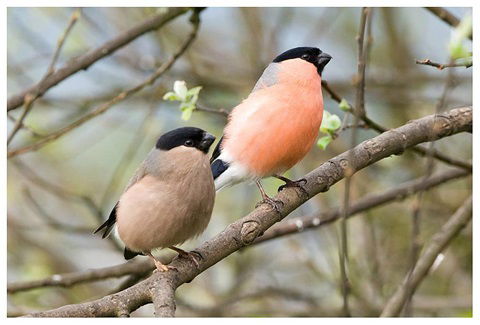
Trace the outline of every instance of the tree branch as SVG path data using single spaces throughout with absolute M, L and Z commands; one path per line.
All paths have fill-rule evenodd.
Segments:
M 461 22 L 460 21 L 457 17 L 452 14 L 447 10 L 441 7 L 425 7 L 425 10 L 426 9 L 446 23 L 451 26 L 454 27 L 459 26 L 457 25 Z M 472 34 L 469 35 L 470 40 L 472 40 Z
M 154 266 L 150 259 L 123 263 L 115 266 L 71 273 L 63 274 L 56 274 L 46 278 L 38 280 L 23 282 L 15 282 L 7 284 L 7 292 L 12 293 L 46 287 L 69 287 L 80 283 L 97 281 L 117 277 L 121 277 L 127 275 L 138 274 L 142 274 L 150 270 L 153 271 Z
M 348 255 L 347 226 L 347 218 L 350 202 L 350 193 L 352 181 L 353 171 L 348 165 L 345 180 L 342 216 L 340 224 L 340 243 L 339 260 L 341 280 L 341 292 L 343 300 L 342 310 L 344 316 L 351 317 L 351 312 L 349 306 L 349 295 L 351 290 L 351 286 L 348 274 L 347 275 Z M 360 23 L 357 38 L 358 55 L 357 56 L 356 96 L 355 105 L 357 110 L 354 116 L 354 125 L 358 126 L 360 117 L 366 117 L 365 104 L 365 78 L 367 62 L 367 51 L 371 46 L 365 46 L 364 42 L 367 25 L 371 26 L 371 8 L 365 7 L 361 9 Z M 351 133 L 350 145 L 349 149 L 355 146 L 357 139 L 357 127 L 354 127 Z M 353 157 L 349 156 L 347 161 L 351 161 Z M 353 150 L 349 153 L 353 156 Z M 372 30 L 369 26 L 368 31 Z
M 459 108 L 437 115 L 432 115 L 410 122 L 403 126 L 389 131 L 361 143 L 354 148 L 335 157 L 326 162 L 305 176 L 307 182 L 304 186 L 306 193 L 294 188 L 286 188 L 274 198 L 282 203 L 278 211 L 274 210 L 267 204 L 263 204 L 244 217 L 227 226 L 225 230 L 196 249 L 202 256 L 197 269 L 190 259 L 177 258 L 170 263 L 178 271 L 157 272 L 147 279 L 121 292 L 98 299 L 94 301 L 75 305 L 68 305 L 53 310 L 35 313 L 28 315 L 35 317 L 63 317 L 108 316 L 125 315 L 141 306 L 153 301 L 160 302 L 154 307 L 158 315 L 173 314 L 175 305 L 171 291 L 175 291 L 180 285 L 191 281 L 198 275 L 210 267 L 236 251 L 251 244 L 268 229 L 316 194 L 327 191 L 333 185 L 345 177 L 346 166 L 350 166 L 354 171 L 360 170 L 386 157 L 403 153 L 405 149 L 423 142 L 430 141 L 453 135 L 460 132 L 471 131 L 472 127 L 472 108 L 468 107 Z M 164 285 L 173 288 L 160 290 Z M 348 157 L 353 157 L 352 161 L 348 161 Z
M 71 16 L 68 24 L 66 28 L 61 36 L 58 40 L 57 42 L 57 46 L 48 68 L 46 73 L 43 79 L 42 80 L 54 73 L 56 64 L 63 46 L 68 36 L 73 28 L 79 17 L 81 13 L 80 9 L 75 9 Z
M 23 125 L 23 122 L 33 106 L 33 102 L 34 98 L 32 95 L 28 94 L 25 97 L 25 105 L 23 110 L 20 116 L 16 121 L 10 134 L 8 135 L 7 140 L 7 146 L 10 144 L 13 139 L 13 138 Z
M 423 177 L 410 181 L 404 183 L 391 189 L 383 191 L 379 193 L 368 195 L 354 202 L 349 206 L 348 217 L 351 217 L 357 214 L 380 206 L 394 201 L 401 200 L 420 191 L 425 191 L 449 181 L 470 175 L 470 173 L 461 169 L 452 169 L 445 172 L 440 172 L 426 179 Z M 256 239 L 254 244 L 258 244 L 273 239 L 302 232 L 306 230 L 315 229 L 332 223 L 338 220 L 341 216 L 341 208 L 336 208 L 326 212 L 311 216 L 298 217 L 278 224 L 269 229 L 264 235 Z
M 418 287 L 422 281 L 427 275 L 436 258 L 449 244 L 455 237 L 470 221 L 472 217 L 472 197 L 470 196 L 433 237 L 431 241 L 426 247 L 423 254 L 418 260 L 412 272 L 406 276 L 402 284 L 388 301 L 381 315 L 383 317 L 393 317 L 399 315 L 407 299 Z
M 196 110 L 199 111 L 210 113 L 222 116 L 224 117 L 228 117 L 229 113 L 228 111 L 222 108 L 220 109 L 214 109 L 197 103 L 196 106 Z
M 51 88 L 67 78 L 81 70 L 85 70 L 99 60 L 107 56 L 146 33 L 160 28 L 167 23 L 177 17 L 187 12 L 189 8 L 170 8 L 167 13 L 160 14 L 146 20 L 108 41 L 99 47 L 90 51 L 83 55 L 77 58 L 72 60 L 63 67 L 43 79 L 38 83 L 19 93 L 10 97 L 7 102 L 7 111 L 10 111 L 22 105 L 25 101 L 25 97 L 29 94 L 35 99 L 41 96 Z
M 154 270 L 155 268 L 152 262 L 148 260 L 144 262 L 150 266 L 137 262 L 136 266 L 125 268 L 125 263 L 116 266 L 99 269 L 94 273 L 90 270 L 61 275 L 53 276 L 44 279 L 25 282 L 15 282 L 7 285 L 8 294 L 42 287 L 50 287 L 55 286 L 68 287 L 80 283 L 95 281 L 127 275 L 127 274 L 135 277 L 141 277 L 145 274 Z M 349 208 L 348 217 L 354 216 L 360 213 L 394 201 L 401 200 L 420 191 L 425 191 L 450 181 L 470 175 L 471 174 L 462 169 L 452 169 L 447 171 L 438 173 L 430 177 L 425 181 L 423 177 L 410 181 L 404 183 L 391 189 L 367 196 L 352 203 Z M 305 216 L 282 222 L 272 227 L 263 235 L 255 240 L 252 245 L 259 244 L 264 242 L 270 240 L 293 234 L 297 234 L 307 230 L 315 229 L 332 223 L 339 219 L 341 215 L 341 208 L 336 208 L 327 212 L 312 216 Z M 133 264 L 133 262 L 127 262 L 126 264 Z
M 416 64 L 422 65 L 426 65 L 430 66 L 435 67 L 440 70 L 451 67 L 462 67 L 469 68 L 473 66 L 473 64 L 471 61 L 467 62 L 453 63 L 446 63 L 442 64 L 434 62 L 429 59 L 424 59 L 426 60 L 416 60 Z
M 193 30 L 187 39 L 176 53 L 170 57 L 170 59 L 163 63 L 156 71 L 140 84 L 121 92 L 113 98 L 99 106 L 91 112 L 72 123 L 66 126 L 61 129 L 46 136 L 34 143 L 8 152 L 7 155 L 7 159 L 30 151 L 34 151 L 39 149 L 45 145 L 57 139 L 76 128 L 95 117 L 103 113 L 113 106 L 139 91 L 148 85 L 152 84 L 160 77 L 169 70 L 181 55 L 185 52 L 196 37 L 199 26 L 199 11 L 194 9 L 191 20 L 193 26 Z
M 435 158 L 445 163 L 472 171 L 472 163 L 466 162 L 452 158 L 441 153 L 433 149 L 432 153 Z M 362 116 L 361 118 L 364 123 L 370 128 L 380 133 L 386 132 L 388 129 L 375 122 L 366 116 Z M 336 92 L 331 88 L 327 81 L 322 80 L 322 87 L 330 96 L 335 102 L 340 103 L 343 98 Z M 424 148 L 425 147 L 419 145 L 408 149 L 412 151 L 423 156 L 427 155 L 428 149 Z M 353 115 L 356 111 L 349 102 L 350 111 Z

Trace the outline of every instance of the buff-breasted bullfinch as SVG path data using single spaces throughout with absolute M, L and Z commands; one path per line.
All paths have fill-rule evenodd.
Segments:
M 209 223 L 214 205 L 215 189 L 208 154 L 209 149 L 216 138 L 202 129 L 191 127 L 184 127 L 167 132 L 159 138 L 155 145 L 129 182 L 106 222 L 101 225 L 94 233 L 104 229 L 103 238 L 107 236 L 116 225 L 119 238 L 125 244 L 124 257 L 129 260 L 137 255 L 147 255 L 153 259 L 158 270 L 167 271 L 169 266 L 163 264 L 152 255 L 152 250 L 159 248 L 169 248 L 175 250 L 181 257 L 190 257 L 198 267 L 198 262 L 193 254 L 174 247 L 202 233 Z
M 287 186 L 301 186 L 301 181 L 292 181 L 280 175 L 300 161 L 309 151 L 317 138 L 323 115 L 323 102 L 321 84 L 321 76 L 324 68 L 331 59 L 331 56 L 314 47 L 297 47 L 280 54 L 267 67 L 257 82 L 249 96 L 232 110 L 222 138 L 215 149 L 211 159 L 211 166 L 216 190 L 247 180 L 255 181 L 265 201 L 272 203 L 271 199 L 266 195 L 259 180 L 262 178 L 272 176 L 283 180 Z

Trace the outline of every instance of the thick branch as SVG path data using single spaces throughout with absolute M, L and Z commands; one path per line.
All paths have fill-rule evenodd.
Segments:
M 433 155 L 436 159 L 451 165 L 463 168 L 470 171 L 473 169 L 471 163 L 466 162 L 456 159 L 452 158 L 441 153 L 436 150 L 432 150 Z M 367 127 L 380 133 L 388 131 L 388 129 L 384 127 L 372 120 L 366 116 L 360 116 L 360 117 Z M 326 80 L 322 80 L 322 87 L 330 96 L 336 103 L 341 103 L 342 97 L 330 87 Z M 425 156 L 429 150 L 419 145 L 408 149 L 418 154 Z M 351 113 L 356 115 L 356 110 L 349 103 Z
M 427 275 L 430 269 L 437 257 L 448 245 L 455 237 L 470 221 L 472 217 L 472 197 L 470 196 L 454 214 L 450 218 L 447 222 L 433 237 L 431 241 L 426 247 L 423 254 L 418 260 L 412 272 L 407 275 L 401 285 L 387 303 L 381 315 L 383 317 L 393 317 L 399 315 L 407 299 L 416 289 Z
M 404 183 L 391 189 L 374 194 L 368 195 L 352 203 L 349 208 L 347 217 L 351 217 L 357 214 L 397 200 L 401 200 L 420 191 L 425 191 L 446 182 L 470 175 L 467 171 L 460 169 L 452 169 L 445 172 L 440 172 L 426 179 L 423 177 L 410 181 Z M 256 239 L 254 243 L 259 243 L 287 235 L 299 233 L 305 230 L 314 229 L 331 223 L 339 219 L 342 212 L 340 208 L 335 208 L 325 213 L 321 213 L 317 215 L 300 217 L 289 220 L 278 224 L 269 229 L 264 235 Z
M 111 316 L 128 313 L 154 300 L 169 309 L 171 314 L 175 304 L 170 293 L 184 283 L 191 281 L 198 275 L 210 267 L 236 251 L 251 244 L 274 224 L 282 219 L 310 198 L 321 192 L 325 192 L 333 185 L 345 177 L 345 173 L 347 165 L 355 171 L 360 170 L 382 159 L 395 154 L 401 154 L 407 148 L 418 144 L 422 142 L 431 141 L 461 132 L 472 131 L 472 109 L 468 107 L 454 109 L 441 114 L 428 116 L 417 120 L 412 121 L 401 127 L 386 132 L 376 137 L 361 143 L 354 148 L 335 157 L 326 162 L 305 176 L 307 182 L 304 187 L 307 195 L 295 188 L 286 188 L 274 198 L 282 203 L 279 211 L 272 210 L 269 205 L 263 204 L 246 216 L 229 225 L 226 229 L 213 238 L 207 241 L 195 250 L 201 254 L 202 258 L 197 269 L 191 259 L 175 259 L 170 265 L 175 267 L 178 271 L 157 272 L 147 279 L 114 295 L 110 295 L 94 301 L 76 305 L 70 305 L 48 311 L 30 314 L 30 316 L 61 317 L 72 316 Z M 154 288 L 159 288 L 165 284 L 173 289 L 164 289 L 168 294 L 153 297 L 152 291 L 160 292 Z M 159 314 L 163 314 L 159 306 L 154 306 Z M 349 156 L 354 158 L 348 162 Z
M 46 91 L 77 72 L 86 69 L 97 61 L 105 57 L 110 55 L 120 48 L 146 33 L 160 28 L 169 21 L 188 11 L 188 8 L 170 8 L 167 13 L 157 15 L 135 26 L 100 46 L 73 60 L 36 84 L 18 94 L 12 96 L 8 99 L 7 106 L 7 111 L 13 110 L 23 104 L 27 95 L 32 95 L 35 99 L 43 95 Z
M 125 275 L 138 276 L 142 276 L 146 273 L 155 269 L 153 263 L 149 260 L 139 263 L 133 263 L 129 262 L 115 266 L 94 270 L 84 271 L 60 275 L 55 275 L 44 279 L 25 282 L 18 282 L 7 284 L 8 293 L 11 293 L 43 287 L 48 287 L 57 286 L 66 287 L 81 283 L 97 281 L 114 277 L 120 277 Z M 467 171 L 460 169 L 452 169 L 445 172 L 440 172 L 430 177 L 425 181 L 423 177 L 410 181 L 404 183 L 389 190 L 380 193 L 369 195 L 351 204 L 348 213 L 348 217 L 352 217 L 362 212 L 397 200 L 401 200 L 422 190 L 424 191 L 430 189 L 447 182 L 470 175 Z M 339 219 L 341 212 L 338 207 L 327 212 L 312 216 L 300 217 L 279 223 L 271 228 L 263 235 L 255 240 L 253 244 L 259 244 L 265 241 L 308 230 L 327 225 Z

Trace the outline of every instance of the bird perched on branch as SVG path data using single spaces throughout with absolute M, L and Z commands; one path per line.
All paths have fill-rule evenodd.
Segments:
M 257 82 L 249 96 L 233 109 L 229 117 L 229 121 L 224 130 L 224 134 L 214 151 L 211 160 L 211 166 L 216 190 L 247 180 L 255 181 L 260 190 L 263 200 L 271 204 L 275 203 L 265 192 L 260 182 L 261 178 L 273 176 L 287 183 L 279 188 L 297 186 L 303 189 L 301 184 L 307 180 L 292 181 L 281 175 L 301 160 L 308 152 L 317 138 L 323 115 L 323 100 L 321 86 L 321 76 L 324 68 L 331 59 L 331 56 L 314 47 L 297 47 L 280 54 L 267 67 Z
M 124 256 L 128 260 L 138 255 L 147 255 L 153 259 L 158 270 L 165 271 L 172 267 L 163 264 L 152 255 L 152 250 L 159 248 L 169 248 L 175 250 L 182 257 L 188 257 L 198 266 L 198 262 L 194 253 L 185 251 L 174 246 L 202 233 L 207 226 L 211 217 L 215 195 L 214 183 L 207 154 L 216 137 L 201 129 L 192 127 L 185 127 L 173 130 L 162 135 L 129 182 L 106 222 L 101 225 L 94 233 L 104 229 L 103 239 L 109 234 L 115 225 L 119 236 L 125 245 Z

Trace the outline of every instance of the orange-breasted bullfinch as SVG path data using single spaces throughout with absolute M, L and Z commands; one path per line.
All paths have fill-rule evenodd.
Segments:
M 271 199 L 265 193 L 259 180 L 265 177 L 273 176 L 282 180 L 289 186 L 301 186 L 301 181 L 292 181 L 280 175 L 295 165 L 307 154 L 317 138 L 323 115 L 323 102 L 321 84 L 321 76 L 324 68 L 331 59 L 331 56 L 314 47 L 297 47 L 280 54 L 266 68 L 247 98 L 234 108 L 229 117 L 228 123 L 224 130 L 224 134 L 214 151 L 211 160 L 211 166 L 216 190 L 247 180 L 255 181 L 265 201 L 272 203 Z
M 211 172 L 208 151 L 214 141 L 215 137 L 201 129 L 192 127 L 184 127 L 167 132 L 159 138 L 155 145 L 129 182 L 106 222 L 101 225 L 94 233 L 104 229 L 103 238 L 107 236 L 115 226 L 119 237 L 125 245 L 124 256 L 128 260 L 138 255 L 147 255 L 153 259 L 158 270 L 166 272 L 170 267 L 161 263 L 152 254 L 152 249 L 167 248 L 175 250 L 183 257 L 189 257 L 198 267 L 198 262 L 192 252 L 186 252 L 174 246 L 180 244 L 202 233 L 209 223 L 214 205 L 215 192 L 213 176 Z

